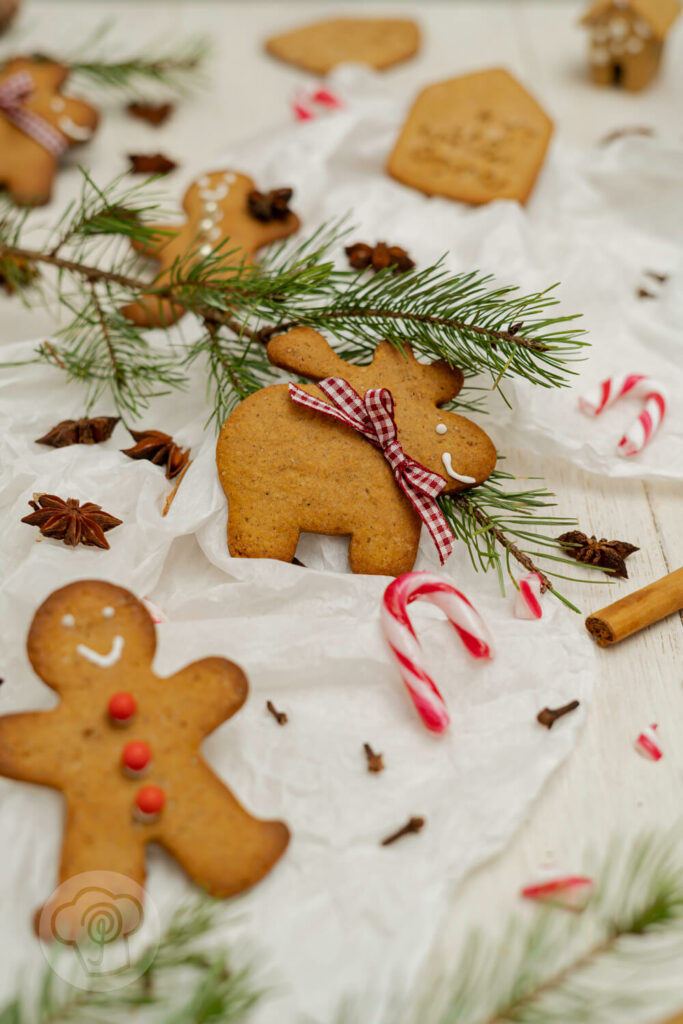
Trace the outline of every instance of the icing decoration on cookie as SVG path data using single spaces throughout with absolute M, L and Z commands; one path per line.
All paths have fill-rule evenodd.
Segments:
M 452 456 L 450 452 L 444 452 L 442 455 L 442 462 L 447 472 L 450 477 L 463 483 L 470 484 L 477 483 L 474 477 L 459 474 L 453 470 L 452 463 Z
M 419 714 L 427 728 L 436 733 L 443 733 L 451 720 L 444 699 L 426 670 L 424 654 L 407 613 L 407 605 L 420 598 L 437 606 L 444 612 L 470 654 L 477 659 L 492 658 L 492 643 L 484 621 L 465 595 L 447 582 L 428 572 L 414 572 L 403 575 L 389 585 L 385 591 L 381 609 L 381 621 L 389 645 L 397 661 L 403 681 Z
M 0 187 L 6 188 L 12 200 L 21 205 L 40 205 L 49 201 L 59 160 L 69 147 L 87 140 L 93 135 L 98 123 L 98 111 L 84 100 L 60 92 L 69 75 L 67 67 L 51 61 L 28 58 L 15 58 L 4 63 L 0 71 Z
M 94 129 L 86 125 L 79 125 L 69 117 L 64 115 L 59 118 L 58 125 L 59 130 L 72 139 L 76 141 L 87 141 L 94 135 Z
M 117 635 L 113 637 L 110 649 L 105 655 L 83 644 L 79 644 L 76 649 L 78 654 L 89 661 L 93 664 L 103 668 L 108 668 L 113 666 L 120 660 L 124 645 L 124 637 Z
M 217 446 L 218 474 L 229 501 L 228 546 L 233 557 L 267 557 L 292 562 L 301 532 L 350 536 L 349 563 L 352 571 L 396 576 L 414 567 L 425 511 L 437 538 L 439 555 L 445 556 L 452 543 L 452 533 L 442 528 L 431 496 L 416 489 L 423 484 L 432 495 L 461 492 L 467 483 L 443 475 L 442 453 L 447 448 L 458 468 L 474 484 L 484 482 L 495 468 L 496 449 L 486 434 L 470 420 L 440 408 L 458 394 L 463 382 L 462 372 L 443 363 L 419 364 L 408 345 L 400 352 L 387 341 L 378 346 L 369 365 L 359 367 L 342 359 L 316 330 L 302 326 L 269 341 L 267 351 L 272 364 L 322 383 L 294 389 L 295 401 L 287 384 L 270 385 L 247 397 L 225 421 Z M 286 479 L 275 493 L 273 481 L 278 465 L 286 467 Z M 445 438 L 435 433 L 435 424 L 441 420 L 449 429 Z M 329 404 L 334 391 L 339 391 L 341 406 Z
M 436 427 L 435 429 L 437 434 L 442 435 L 446 433 L 447 431 L 447 427 L 444 423 L 439 423 Z
M 69 614 L 65 614 L 62 618 L 61 623 L 65 628 L 72 628 L 75 624 L 75 620 L 73 615 Z
M 136 795 L 135 804 L 136 818 L 141 821 L 147 823 L 157 821 L 166 803 L 166 796 L 164 790 L 157 786 L 149 785 L 140 789 Z
M 132 593 L 104 581 L 82 580 L 53 592 L 36 612 L 28 637 L 28 656 L 37 675 L 60 696 L 57 709 L 0 716 L 0 775 L 60 790 L 68 807 L 59 870 L 59 886 L 36 919 L 43 939 L 55 939 L 54 918 L 58 909 L 64 926 L 59 933 L 79 942 L 102 888 L 84 891 L 79 882 L 87 872 L 107 874 L 108 897 L 114 900 L 135 890 L 138 900 L 145 877 L 145 846 L 158 841 L 201 888 L 218 899 L 233 896 L 259 881 L 272 868 L 287 847 L 289 835 L 285 824 L 253 818 L 204 760 L 200 749 L 203 739 L 238 711 L 247 698 L 248 683 L 240 667 L 221 657 L 210 657 L 194 662 L 165 679 L 153 672 L 157 632 L 148 612 Z M 77 648 L 106 652 L 112 641 L 112 621 L 101 614 L 107 607 L 115 608 L 117 634 L 125 640 L 118 663 L 106 669 L 85 660 Z M 124 772 L 145 765 L 155 774 L 145 786 L 132 781 Z M 140 731 L 124 744 L 114 723 L 132 721 Z M 61 624 L 65 614 L 73 615 L 76 625 L 67 631 Z M 67 891 L 79 896 L 76 902 L 64 898 Z M 104 703 L 111 727 L 103 719 Z M 103 775 L 104 765 L 117 768 Z
M 179 261 L 196 262 L 197 258 L 207 258 L 213 251 L 216 269 L 255 263 L 255 254 L 264 246 L 287 237 L 298 230 L 300 222 L 296 215 L 289 212 L 281 219 L 262 222 L 250 215 L 248 208 L 248 196 L 256 188 L 251 178 L 231 171 L 214 171 L 199 178 L 186 191 L 182 204 L 186 219 L 183 225 L 156 225 L 159 233 L 152 242 L 132 241 L 133 248 L 160 263 L 160 271 L 154 282 L 155 287 L 162 287 L 170 282 Z M 140 301 L 124 306 L 123 314 L 137 325 L 151 327 L 168 325 L 177 321 L 185 312 L 181 306 L 153 295 L 146 295 Z
M 102 616 L 105 618 L 111 618 L 115 616 L 115 609 L 110 606 L 105 606 L 102 610 Z
M 150 765 L 152 757 L 151 751 L 148 745 L 142 741 L 131 741 L 124 746 L 121 756 L 121 763 L 126 774 L 132 777 L 139 777 L 146 772 Z
M 118 724 L 128 723 L 132 717 L 136 714 L 137 708 L 137 702 L 135 697 L 128 692 L 122 691 L 113 695 L 110 699 L 108 705 L 108 715 Z

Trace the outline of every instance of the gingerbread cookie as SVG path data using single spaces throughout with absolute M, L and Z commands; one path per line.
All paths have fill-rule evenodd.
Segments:
M 285 206 L 278 208 L 271 203 L 269 216 L 264 208 L 263 197 L 249 177 L 232 171 L 216 171 L 203 176 L 189 187 L 183 200 L 186 222 L 181 228 L 171 225 L 157 225 L 159 233 L 154 244 L 133 243 L 137 251 L 159 262 L 161 269 L 154 286 L 162 287 L 171 280 L 173 267 L 182 260 L 207 257 L 216 246 L 226 243 L 217 263 L 217 268 L 255 262 L 254 255 L 263 246 L 285 238 L 297 231 L 300 225 L 299 218 Z M 125 306 L 121 312 L 139 326 L 153 327 L 173 324 L 184 314 L 183 308 L 155 295 L 147 295 L 139 301 Z
M 50 200 L 59 159 L 68 148 L 91 139 L 98 124 L 98 111 L 84 100 L 60 94 L 69 74 L 68 68 L 55 62 L 26 58 L 16 58 L 7 62 L 0 71 L 0 186 L 7 189 L 13 201 L 21 205 L 42 205 Z
M 522 203 L 526 202 L 542 165 L 553 129 L 552 122 L 533 97 L 505 70 L 494 69 L 459 77 L 433 85 L 422 91 L 414 103 L 388 162 L 387 169 L 394 178 L 429 195 L 440 195 L 474 204 L 483 204 L 499 198 L 515 199 Z
M 145 878 L 145 846 L 152 841 L 163 845 L 198 884 L 216 897 L 230 897 L 259 881 L 273 866 L 287 846 L 289 834 L 284 823 L 254 819 L 205 763 L 200 752 L 201 741 L 243 706 L 249 686 L 239 666 L 218 656 L 195 662 L 166 679 L 151 671 L 156 645 L 154 622 L 145 607 L 130 592 L 103 581 L 76 582 L 53 592 L 36 612 L 28 637 L 28 656 L 37 675 L 62 697 L 57 709 L 10 715 L 0 718 L 0 774 L 55 788 L 65 795 L 66 812 L 57 901 L 45 906 L 39 917 L 39 933 L 50 939 L 53 916 L 59 912 L 61 937 L 64 933 L 64 908 L 76 894 L 80 914 L 84 910 L 78 876 L 94 872 L 120 875 L 121 896 L 137 894 Z M 78 937 L 79 921 L 71 921 L 73 938 Z
M 225 422 L 216 448 L 219 478 L 229 500 L 228 545 L 232 556 L 293 560 L 301 531 L 332 535 L 350 535 L 349 560 L 353 572 L 398 575 L 411 569 L 416 558 L 422 523 L 413 503 L 399 487 L 387 456 L 357 430 L 292 400 L 287 383 L 264 388 L 245 399 Z M 314 380 L 341 378 L 361 396 L 378 387 L 391 391 L 398 442 L 405 454 L 438 477 L 444 491 L 453 493 L 486 480 L 496 464 L 496 451 L 488 436 L 470 420 L 438 408 L 458 394 L 463 382 L 462 372 L 441 362 L 425 365 L 418 363 L 407 345 L 404 356 L 386 341 L 379 345 L 369 366 L 350 365 L 337 355 L 318 332 L 302 326 L 269 341 L 268 354 L 273 364 Z M 326 395 L 312 385 L 301 390 L 330 405 Z
M 318 22 L 268 39 L 265 44 L 266 50 L 277 58 L 318 75 L 325 75 L 340 63 L 348 62 L 364 63 L 378 70 L 382 70 L 409 58 L 417 52 L 420 39 L 418 26 L 409 19 L 363 18 L 340 18 Z

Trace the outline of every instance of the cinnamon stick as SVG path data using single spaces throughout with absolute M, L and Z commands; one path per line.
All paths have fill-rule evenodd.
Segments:
M 683 609 L 683 566 L 666 576 L 627 596 L 587 618 L 585 624 L 589 633 L 601 647 L 610 646 L 674 613 Z

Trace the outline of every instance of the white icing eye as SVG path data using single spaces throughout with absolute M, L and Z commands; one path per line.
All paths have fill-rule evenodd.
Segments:
M 435 429 L 437 434 L 442 435 L 444 435 L 447 431 L 447 427 L 444 423 L 439 423 L 436 427 Z
M 102 610 L 102 616 L 105 618 L 111 618 L 115 616 L 115 611 L 113 607 L 109 606 L 105 606 Z
M 223 176 L 223 180 L 228 184 L 233 184 L 236 180 L 236 175 L 232 172 L 225 172 Z
M 75 626 L 75 620 L 74 616 L 70 614 L 65 614 L 62 618 L 61 622 L 62 626 L 69 628 Z

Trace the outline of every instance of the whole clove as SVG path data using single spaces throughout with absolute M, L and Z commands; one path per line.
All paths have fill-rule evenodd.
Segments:
M 378 773 L 384 770 L 383 754 L 374 752 L 369 743 L 364 743 L 364 750 L 367 762 L 367 770 L 372 773 Z
M 275 719 L 280 726 L 287 724 L 288 718 L 287 714 L 276 709 L 272 701 L 268 700 L 266 703 L 266 707 L 268 711 Z
M 541 725 L 545 726 L 550 730 L 555 722 L 560 718 L 576 710 L 580 705 L 579 700 L 574 700 L 569 703 L 556 709 L 545 708 L 537 714 L 537 720 Z
M 387 846 L 391 845 L 405 836 L 419 833 L 423 828 L 426 823 L 426 819 L 421 816 L 412 816 L 404 826 L 381 841 L 381 846 Z

